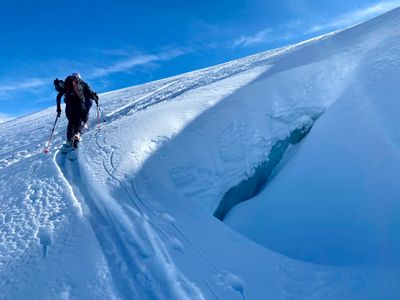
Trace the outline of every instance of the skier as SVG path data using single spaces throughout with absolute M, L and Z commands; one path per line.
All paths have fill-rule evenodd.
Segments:
M 58 92 L 56 99 L 57 103 L 57 113 L 59 117 L 61 113 L 61 99 L 63 95 L 66 106 L 65 110 L 68 121 L 67 132 L 67 141 L 65 145 L 67 147 L 77 148 L 79 142 L 83 124 L 87 122 L 88 118 L 88 111 L 91 105 L 91 100 L 93 98 L 98 106 L 98 96 L 90 87 L 86 82 L 82 80 L 79 73 L 75 72 L 69 76 L 63 81 L 56 79 L 54 82 L 55 87 Z M 90 101 L 90 106 L 87 108 L 86 104 L 87 100 Z

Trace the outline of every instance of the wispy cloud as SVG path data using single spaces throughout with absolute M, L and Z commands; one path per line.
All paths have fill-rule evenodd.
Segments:
M 154 67 L 154 64 L 170 60 L 187 53 L 188 49 L 172 48 L 153 54 L 137 54 L 137 51 L 133 54 L 125 48 L 119 51 L 115 49 L 107 53 L 103 53 L 102 57 L 94 59 L 90 61 L 66 61 L 62 59 L 50 63 L 40 62 L 24 69 L 37 73 L 36 70 L 45 70 L 41 78 L 30 76 L 27 73 L 22 80 L 20 74 L 13 76 L 8 76 L 14 80 L 7 80 L 4 78 L 0 78 L 0 101 L 3 103 L 11 103 L 20 98 L 25 98 L 30 97 L 30 103 L 39 103 L 48 101 L 54 91 L 52 83 L 55 76 L 64 76 L 74 71 L 80 71 L 83 75 L 85 79 L 100 81 L 104 82 L 110 79 L 108 76 L 117 73 L 131 72 L 136 67 Z M 57 68 L 43 68 L 43 65 L 58 66 Z M 102 58 L 103 66 L 99 63 Z M 119 57 L 109 57 L 114 55 Z
M 400 6 L 400 0 L 394 1 L 383 1 L 345 14 L 343 14 L 327 22 L 316 25 L 311 27 L 306 33 L 314 33 L 322 31 L 342 28 L 357 24 L 384 13 L 390 10 Z
M 233 42 L 233 46 L 236 47 L 246 47 L 256 45 L 264 42 L 267 40 L 268 36 L 272 31 L 271 29 L 265 29 L 249 35 L 243 35 L 241 36 Z
M 155 54 L 145 54 L 132 56 L 119 61 L 112 64 L 110 64 L 105 67 L 98 67 L 89 72 L 88 78 L 94 79 L 104 77 L 116 73 L 129 71 L 135 67 L 140 66 L 146 65 L 154 63 L 163 61 L 167 61 L 182 55 L 185 54 L 185 51 L 181 49 L 174 49 L 163 52 Z
M 291 23 L 282 26 L 282 28 L 273 28 L 275 29 L 270 28 L 258 31 L 252 34 L 246 35 L 241 35 L 240 37 L 233 41 L 233 47 L 251 47 L 263 44 L 274 42 L 287 41 L 293 38 L 295 34 L 291 29 Z
M 18 81 L 10 82 L 0 85 L 0 93 L 12 92 L 16 91 L 25 90 L 29 90 L 48 84 L 48 80 L 44 79 L 34 78 L 29 78 L 31 79 L 26 79 L 22 81 Z

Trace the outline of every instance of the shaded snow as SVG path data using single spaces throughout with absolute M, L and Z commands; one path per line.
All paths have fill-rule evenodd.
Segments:
M 364 54 L 349 88 L 317 122 L 314 128 L 295 156 L 257 198 L 237 208 L 227 220 L 228 224 L 269 248 L 292 257 L 318 263 L 338 265 L 387 265 L 391 267 L 400 263 L 400 221 L 396 216 L 400 211 L 400 186 L 396 183 L 400 175 L 400 104 L 399 100 L 400 88 L 397 82 L 400 69 L 400 35 L 398 28 L 390 27 L 379 28 L 379 43 Z

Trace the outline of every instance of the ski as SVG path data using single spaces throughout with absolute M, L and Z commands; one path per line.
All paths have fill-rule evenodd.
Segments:
M 61 153 L 64 154 L 68 154 L 71 150 L 71 144 L 67 142 L 65 143 L 64 143 L 61 149 Z
M 77 158 L 77 148 L 71 147 L 71 149 L 67 156 L 67 158 L 71 161 L 75 161 Z

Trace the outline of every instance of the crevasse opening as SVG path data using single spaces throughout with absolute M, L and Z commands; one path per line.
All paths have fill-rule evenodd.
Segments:
M 231 208 L 240 203 L 248 200 L 256 196 L 270 180 L 274 172 L 275 168 L 281 161 L 290 146 L 298 143 L 304 139 L 310 131 L 313 125 L 319 116 L 311 119 L 311 123 L 303 124 L 291 132 L 286 139 L 278 140 L 272 147 L 265 160 L 255 168 L 254 174 L 250 177 L 242 181 L 238 184 L 230 188 L 224 195 L 214 213 L 215 217 L 221 220 L 223 220 Z

